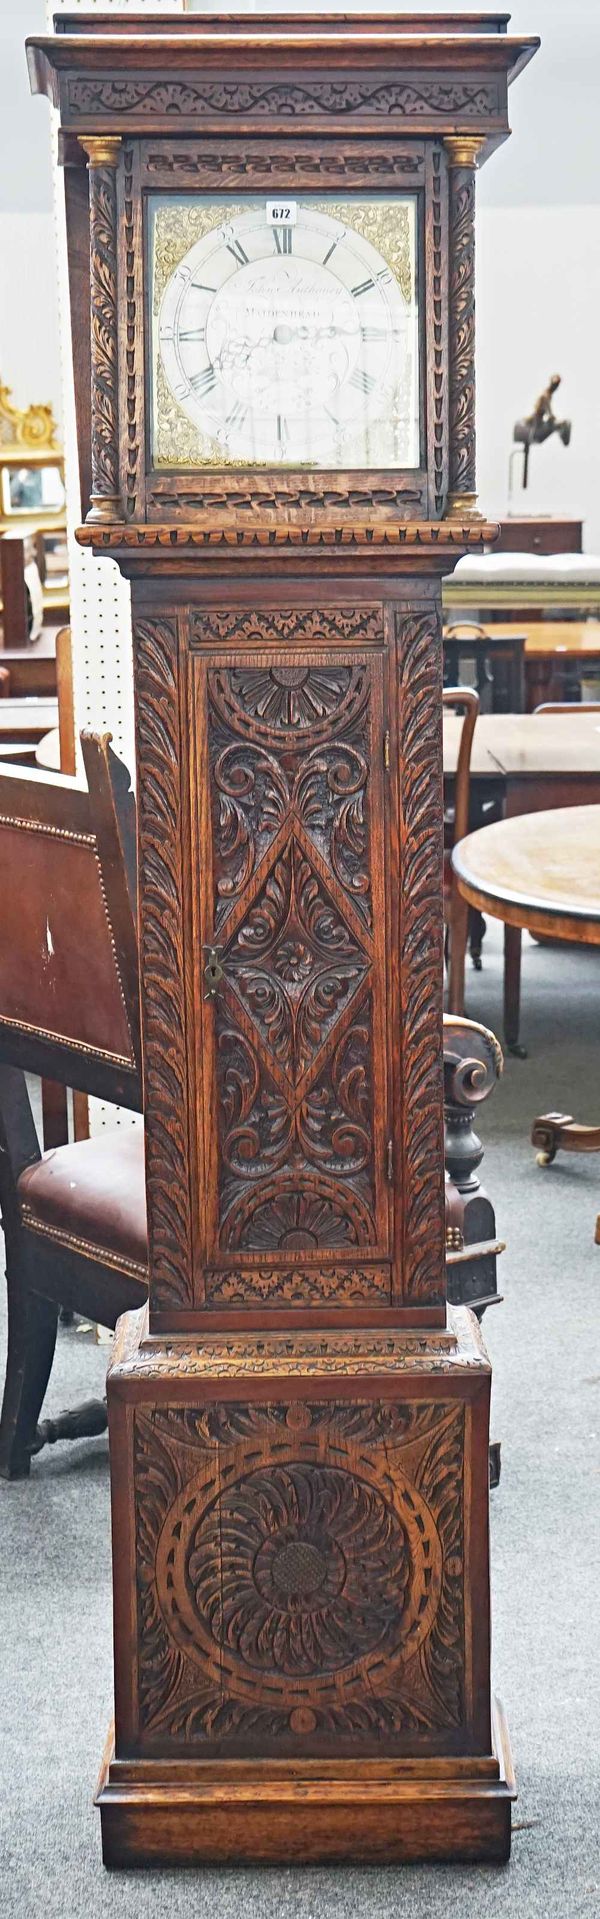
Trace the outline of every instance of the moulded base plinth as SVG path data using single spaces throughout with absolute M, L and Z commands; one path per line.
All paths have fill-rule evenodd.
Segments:
M 96 1801 L 101 1813 L 104 1864 L 110 1868 L 238 1863 L 397 1863 L 422 1861 L 507 1862 L 511 1841 L 511 1803 L 516 1793 L 508 1733 L 500 1703 L 493 1701 L 493 1756 L 481 1758 L 348 1762 L 202 1762 L 166 1760 L 115 1760 L 112 1731 L 103 1760 Z

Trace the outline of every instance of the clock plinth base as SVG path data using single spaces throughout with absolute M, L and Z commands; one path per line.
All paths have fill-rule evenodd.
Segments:
M 158 1760 L 115 1761 L 112 1729 L 102 1765 L 96 1801 L 101 1813 L 103 1860 L 108 1868 L 243 1863 L 266 1864 L 397 1864 L 417 1862 L 506 1863 L 511 1853 L 511 1805 L 516 1795 L 508 1731 L 500 1703 L 493 1700 L 493 1755 L 481 1759 L 317 1764 L 290 1762 L 175 1763 Z
M 446 1328 L 417 1331 L 342 1329 L 173 1337 L 148 1336 L 146 1311 L 121 1320 L 108 1380 L 113 1512 L 115 1639 L 115 1748 L 106 1759 L 99 1790 L 105 1861 L 110 1865 L 231 1860 L 506 1859 L 514 1785 L 502 1719 L 492 1721 L 489 1684 L 488 1447 L 490 1368 L 476 1320 L 465 1308 L 448 1309 Z

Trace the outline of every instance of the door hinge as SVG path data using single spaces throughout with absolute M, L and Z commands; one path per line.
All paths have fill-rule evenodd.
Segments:
M 389 730 L 385 730 L 383 737 L 383 755 L 384 767 L 386 771 L 389 771 L 390 765 L 390 735 Z
M 390 1138 L 387 1143 L 386 1154 L 386 1174 L 388 1182 L 392 1184 L 394 1175 L 393 1154 L 393 1143 Z

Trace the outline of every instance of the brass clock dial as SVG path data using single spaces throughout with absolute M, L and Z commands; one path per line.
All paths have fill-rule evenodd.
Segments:
M 155 312 L 156 424 L 161 464 L 161 389 L 168 394 L 171 426 L 174 406 L 198 433 L 198 464 L 205 464 L 208 445 L 213 463 L 332 467 L 416 466 L 419 459 L 416 305 L 414 290 L 414 203 L 408 198 L 401 203 L 410 294 L 368 232 L 375 219 L 356 224 L 307 200 L 256 201 L 244 209 L 221 207 L 214 222 L 182 255 L 167 280 Z M 400 219 L 398 207 L 385 208 L 389 222 Z

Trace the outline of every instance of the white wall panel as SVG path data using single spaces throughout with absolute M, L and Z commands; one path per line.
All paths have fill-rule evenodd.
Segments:
M 100 562 L 78 546 L 73 534 L 80 517 L 67 269 L 63 187 L 54 152 L 56 242 L 58 258 L 59 302 L 65 444 L 75 718 L 76 733 L 84 726 L 111 731 L 114 747 L 134 774 L 134 742 L 130 594 L 128 583 L 123 580 L 115 563 L 104 557 Z M 181 13 L 181 0 L 57 0 L 47 0 L 47 31 L 53 31 L 53 15 L 61 11 L 100 12 L 142 10 Z M 93 1133 L 106 1126 L 140 1124 L 137 1116 L 97 1101 L 90 1101 L 90 1123 Z

